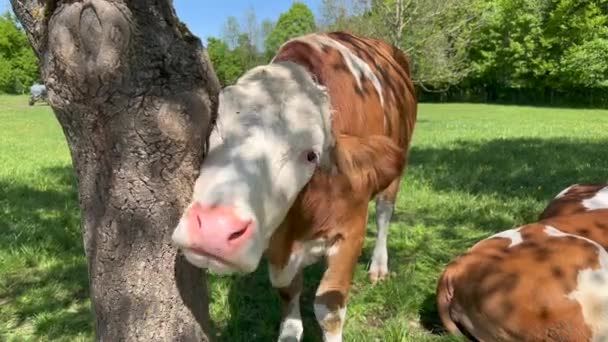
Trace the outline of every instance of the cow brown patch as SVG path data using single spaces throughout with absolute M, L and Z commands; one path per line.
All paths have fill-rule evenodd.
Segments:
M 589 258 L 588 256 L 587 263 L 589 265 L 593 265 L 598 263 L 598 257 L 596 256 L 590 256 Z
M 553 265 L 551 269 L 551 273 L 554 278 L 560 279 L 564 277 L 564 273 L 561 267 L 557 265 Z
M 590 230 L 586 228 L 579 228 L 578 230 L 577 228 L 577 233 L 580 235 L 584 237 L 588 237 L 590 234 Z
M 594 222 L 595 226 L 597 226 L 599 229 L 604 230 L 608 229 L 608 224 L 606 224 L 602 222 Z
M 552 252 L 548 249 L 546 248 L 540 247 L 536 249 L 534 253 L 535 255 L 535 260 L 538 262 L 545 262 L 549 260 L 551 256 Z
M 544 321 L 548 320 L 550 316 L 550 312 L 548 307 L 546 306 L 542 306 L 539 313 L 539 318 Z

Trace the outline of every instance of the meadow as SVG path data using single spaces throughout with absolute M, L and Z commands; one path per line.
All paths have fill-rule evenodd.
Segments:
M 436 317 L 434 295 L 437 277 L 446 263 L 480 239 L 502 230 L 535 220 L 546 203 L 559 191 L 572 183 L 599 182 L 608 180 L 608 110 L 570 109 L 472 104 L 420 104 L 418 120 L 410 153 L 410 163 L 403 182 L 389 234 L 389 266 L 393 273 L 391 279 L 372 286 L 366 276 L 376 231 L 374 210 L 372 204 L 367 240 L 356 271 L 345 327 L 345 341 L 456 341 L 460 339 L 443 335 Z M 23 96 L 0 96 L 0 341 L 93 341 L 93 316 L 89 308 L 87 271 L 80 230 L 77 192 L 69 154 L 62 131 L 48 106 L 41 104 L 30 107 Z M 216 341 L 275 341 L 279 320 L 279 299 L 269 284 L 266 267 L 262 266 L 253 274 L 241 278 L 209 277 L 211 316 L 214 322 L 211 333 Z M 305 341 L 319 341 L 320 337 L 312 309 L 313 293 L 323 271 L 320 264 L 306 270 L 302 307 L 305 326 Z

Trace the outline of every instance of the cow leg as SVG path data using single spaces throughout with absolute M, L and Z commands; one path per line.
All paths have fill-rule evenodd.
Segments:
M 279 332 L 279 337 L 278 341 L 283 342 L 297 342 L 301 341 L 303 331 L 303 327 L 300 310 L 300 304 L 299 300 L 302 289 L 302 271 L 300 270 L 294 278 L 289 286 L 280 288 L 277 289 L 281 299 L 281 307 L 282 317 Z
M 393 214 L 395 200 L 398 192 L 400 181 L 400 177 L 391 183 L 382 193 L 378 195 L 375 202 L 376 210 L 376 214 L 377 236 L 368 275 L 372 283 L 384 280 L 388 275 L 388 259 L 387 242 L 390 222 Z
M 354 215 L 344 227 L 349 227 L 349 235 L 342 240 L 338 240 L 329 250 L 327 257 L 327 267 L 316 293 L 314 304 L 314 310 L 316 318 L 323 332 L 324 342 L 342 342 L 342 330 L 345 320 L 347 301 L 355 267 L 363 245 L 367 215 L 367 206 L 356 211 L 359 215 Z

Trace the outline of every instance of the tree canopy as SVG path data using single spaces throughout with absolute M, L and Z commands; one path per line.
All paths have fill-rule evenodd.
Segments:
M 296 2 L 274 22 L 267 21 L 257 24 L 253 10 L 249 9 L 242 25 L 234 16 L 226 20 L 223 39 L 211 38 L 208 43 L 211 59 L 223 84 L 231 83 L 246 70 L 271 58 L 282 43 L 295 36 L 315 31 L 343 30 L 386 40 L 405 51 L 411 56 L 413 76 L 422 100 L 446 99 L 458 100 L 524 102 L 586 102 L 598 105 L 608 105 L 608 98 L 605 94 L 608 89 L 608 58 L 608 0 L 322 0 L 318 19 L 304 4 Z M 251 31 L 257 32 L 252 38 Z
M 553 95 L 558 93 L 566 100 L 608 105 L 608 98 L 605 94 L 608 88 L 608 0 L 350 0 L 323 0 L 324 29 L 341 29 L 385 39 L 409 53 L 412 59 L 414 80 L 422 90 L 444 91 L 446 96 L 462 100 L 533 102 L 553 101 Z
M 280 45 L 289 39 L 297 36 L 315 31 L 316 27 L 314 16 L 312 12 L 304 3 L 294 2 L 288 11 L 280 15 L 276 23 L 266 19 L 259 24 L 254 11 L 251 7 L 246 12 L 241 23 L 235 16 L 228 17 L 223 27 L 221 38 L 209 37 L 207 43 L 207 47 L 210 58 L 222 85 L 231 84 L 245 71 L 257 65 L 268 62 L 272 57 Z
M 0 93 L 22 93 L 26 91 L 38 77 L 38 66 L 36 58 L 32 50 L 25 34 L 18 24 L 16 18 L 8 12 L 0 15 Z
M 286 12 L 280 15 L 275 26 L 266 39 L 264 44 L 267 51 L 272 54 L 286 41 L 294 37 L 315 31 L 316 27 L 314 16 L 312 12 L 305 4 L 298 2 L 294 2 L 290 9 Z

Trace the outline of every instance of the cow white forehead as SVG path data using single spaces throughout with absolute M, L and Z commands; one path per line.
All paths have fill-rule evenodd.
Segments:
M 215 133 L 212 137 L 212 145 L 227 140 L 230 136 L 235 137 L 251 134 L 251 130 L 261 127 L 268 133 L 284 136 L 294 134 L 300 137 L 292 143 L 313 141 L 322 142 L 325 147 L 333 144 L 331 130 L 331 115 L 329 99 L 325 88 L 317 84 L 303 67 L 291 62 L 281 62 L 255 67 L 242 76 L 236 84 L 225 88 L 220 95 L 218 120 Z

